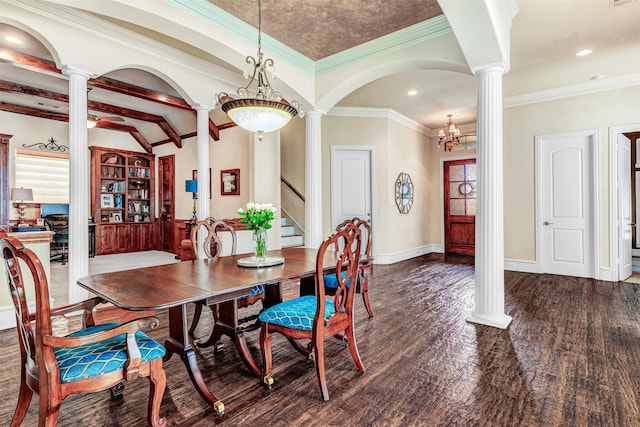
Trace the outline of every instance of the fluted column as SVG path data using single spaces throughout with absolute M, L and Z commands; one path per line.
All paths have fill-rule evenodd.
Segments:
M 503 138 L 502 115 L 502 77 L 505 71 L 503 67 L 494 66 L 475 70 L 478 81 L 477 168 L 477 205 L 476 228 L 475 269 L 475 290 L 474 307 L 468 321 L 505 329 L 512 319 L 504 313 L 504 238 L 503 215 Z
M 210 163 L 209 134 L 209 114 L 211 107 L 198 104 L 195 108 L 197 112 L 197 153 L 198 161 L 197 165 L 198 173 L 198 184 L 197 219 L 202 220 L 210 216 L 210 208 L 209 189 L 211 184 L 209 173 Z M 201 244 L 198 248 L 199 254 L 199 258 L 205 258 L 204 248 Z
M 88 261 L 88 216 L 90 189 L 89 157 L 87 125 L 87 82 L 90 76 L 89 72 L 65 66 L 62 72 L 69 77 L 69 176 L 70 180 L 69 197 L 69 227 L 68 250 L 69 258 L 68 275 L 69 303 L 77 302 L 88 298 L 88 292 L 76 284 L 77 280 L 89 274 Z
M 306 117 L 305 174 L 305 246 L 311 248 L 318 248 L 323 240 L 322 231 L 322 159 L 321 150 L 322 146 L 321 139 L 321 118 L 324 112 L 317 110 L 305 111 Z

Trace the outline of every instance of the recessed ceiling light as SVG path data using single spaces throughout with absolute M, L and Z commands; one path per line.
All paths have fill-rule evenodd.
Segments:
M 417 91 L 415 90 L 411 90 L 406 93 L 410 96 L 414 96 L 417 95 Z
M 576 53 L 576 56 L 584 56 L 588 55 L 593 52 L 592 51 L 591 49 L 583 49 L 585 50 L 581 50 Z
M 13 36 L 5 36 L 4 39 L 9 42 L 15 44 L 23 44 L 23 42 L 20 38 Z

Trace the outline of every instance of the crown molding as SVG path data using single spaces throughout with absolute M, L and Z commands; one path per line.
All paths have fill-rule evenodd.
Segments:
M 443 14 L 425 21 L 415 24 L 411 26 L 386 35 L 327 57 L 320 60 L 315 63 L 315 73 L 318 75 L 361 61 L 370 57 L 388 53 L 395 50 L 446 34 L 452 31 L 446 18 Z
M 562 99 L 605 91 L 626 88 L 640 85 L 640 73 L 635 73 L 621 76 L 592 81 L 584 83 L 519 95 L 504 98 L 503 103 L 503 108 L 509 108 Z
M 441 15 L 428 20 L 386 35 L 314 62 L 314 61 L 266 34 L 262 33 L 263 45 L 270 54 L 311 75 L 317 75 L 346 66 L 373 56 L 379 55 L 449 33 L 451 29 L 445 16 Z M 167 0 L 172 4 L 222 29 L 226 32 L 241 39 L 250 44 L 255 44 L 257 39 L 257 29 L 206 0 Z
M 255 45 L 257 50 L 258 29 L 257 29 L 206 0 L 168 0 L 168 2 L 193 15 L 252 45 Z M 313 75 L 315 67 L 314 61 L 266 34 L 263 32 L 261 36 L 264 50 L 269 52 L 270 55 L 282 60 L 306 73 Z
M 386 108 L 351 107 L 343 107 L 337 106 L 329 110 L 326 116 L 341 117 L 376 118 L 381 118 L 393 121 L 408 128 L 428 136 L 432 130 L 415 121 L 403 115 L 392 109 Z
M 113 24 L 83 11 L 71 7 L 44 2 L 34 3 L 22 0 L 3 0 L 9 3 L 72 28 L 92 34 L 114 44 L 127 47 L 136 51 L 141 51 L 148 55 L 154 56 L 168 63 L 175 64 L 196 74 L 211 77 L 213 69 L 218 81 L 230 84 L 236 83 L 238 79 L 233 72 L 216 65 L 127 29 Z

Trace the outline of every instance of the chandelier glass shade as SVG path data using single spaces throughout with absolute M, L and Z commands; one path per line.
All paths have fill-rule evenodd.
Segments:
M 453 123 L 451 117 L 453 116 L 450 114 L 446 117 L 448 117 L 448 121 L 445 126 L 445 128 L 440 129 L 438 132 L 439 142 L 439 146 L 443 146 L 445 151 L 451 151 L 454 145 L 460 144 L 459 137 L 461 136 L 461 132 L 459 128 Z
M 261 1 L 258 0 L 258 46 L 257 59 L 250 56 L 246 57 L 246 62 L 250 69 L 245 70 L 244 77 L 250 79 L 247 85 L 237 90 L 238 99 L 233 97 L 224 91 L 216 95 L 216 107 L 221 106 L 222 110 L 229 115 L 230 119 L 239 126 L 246 130 L 258 133 L 258 139 L 262 140 L 264 132 L 271 132 L 279 129 L 288 123 L 291 118 L 297 115 L 304 118 L 304 112 L 300 104 L 296 101 L 289 102 L 283 98 L 281 93 L 272 89 L 267 73 L 268 70 L 275 79 L 275 71 L 273 59 L 264 59 L 261 49 Z M 250 96 L 250 92 L 255 92 L 255 97 Z M 255 82 L 255 89 L 250 88 Z

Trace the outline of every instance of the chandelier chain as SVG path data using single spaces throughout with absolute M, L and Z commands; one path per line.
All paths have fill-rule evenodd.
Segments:
M 261 49 L 261 0 L 258 0 L 258 6 L 259 4 L 258 13 L 258 53 L 260 57 Z

